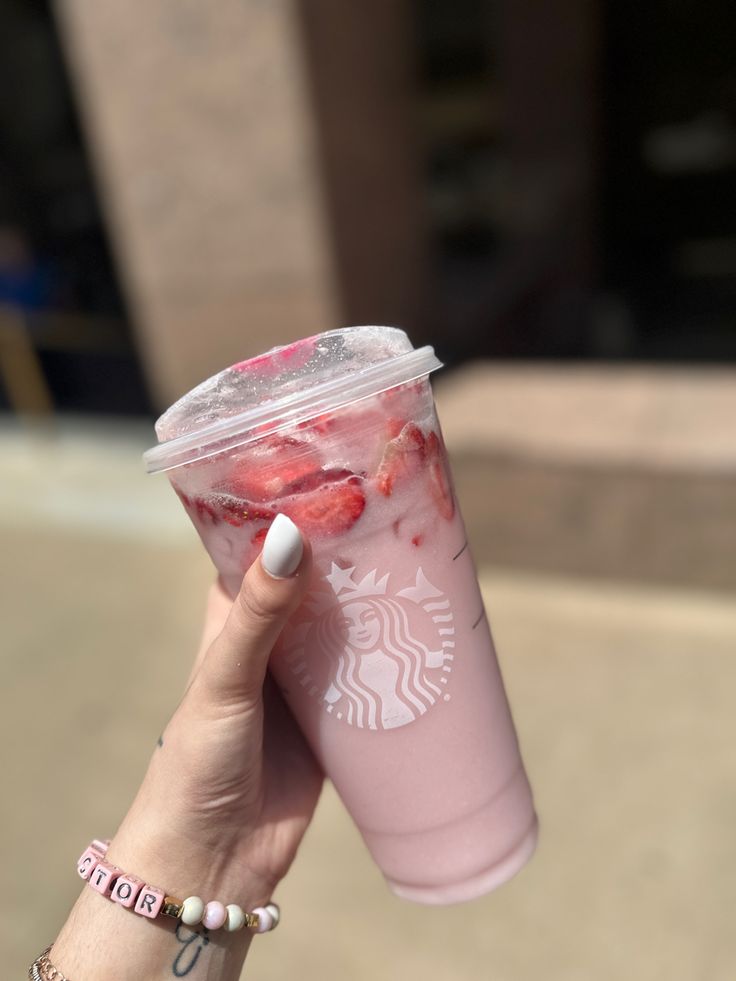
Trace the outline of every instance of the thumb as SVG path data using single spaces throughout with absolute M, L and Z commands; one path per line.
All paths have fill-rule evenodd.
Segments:
M 278 514 L 268 530 L 261 553 L 248 570 L 222 630 L 207 650 L 191 688 L 193 698 L 203 697 L 211 705 L 218 707 L 235 703 L 256 703 L 260 698 L 270 654 L 289 616 L 297 609 L 307 590 L 311 567 L 311 551 L 296 525 L 285 514 Z

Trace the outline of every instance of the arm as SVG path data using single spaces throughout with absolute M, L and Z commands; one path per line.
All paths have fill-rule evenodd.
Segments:
M 310 557 L 295 527 L 286 519 L 273 524 L 261 556 L 246 574 L 239 596 L 231 603 L 218 584 L 211 590 L 203 640 L 185 696 L 160 739 L 137 797 L 110 845 L 106 859 L 182 900 L 190 895 L 239 905 L 246 911 L 269 902 L 277 884 L 287 872 L 316 805 L 323 776 L 274 686 L 266 676 L 268 657 L 289 615 L 297 608 L 308 586 Z M 187 927 L 165 918 L 146 919 L 84 887 L 50 954 L 51 963 L 72 981 L 120 981 L 127 978 L 154 981 L 176 977 L 230 981 L 238 978 L 252 938 L 251 931 L 208 931 L 202 926 Z

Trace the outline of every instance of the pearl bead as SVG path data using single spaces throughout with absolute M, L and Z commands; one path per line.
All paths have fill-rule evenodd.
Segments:
M 241 930 L 245 923 L 245 914 L 241 907 L 235 904 L 230 904 L 226 907 L 227 919 L 225 926 L 226 931 L 233 932 Z
M 209 929 L 214 930 L 221 928 L 224 924 L 228 915 L 224 905 L 218 901 L 212 901 L 207 903 L 202 921 L 204 926 Z
M 181 922 L 188 926 L 195 926 L 200 923 L 204 914 L 205 908 L 204 904 L 201 898 L 197 896 L 191 896 L 184 900 L 182 907 Z
M 271 914 L 265 907 L 258 907 L 251 911 L 259 916 L 259 923 L 256 932 L 260 934 L 267 932 L 275 925 Z
M 269 903 L 263 908 L 270 913 L 273 921 L 273 927 L 275 928 L 279 924 L 280 920 L 280 909 L 278 905 L 274 903 Z

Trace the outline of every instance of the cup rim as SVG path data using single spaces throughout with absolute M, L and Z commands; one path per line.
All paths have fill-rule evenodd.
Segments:
M 345 407 L 361 400 L 426 376 L 444 366 L 429 345 L 396 356 L 345 375 L 215 422 L 198 430 L 162 442 L 143 453 L 143 460 L 147 473 L 151 474 L 175 469 L 257 440 L 329 411 Z

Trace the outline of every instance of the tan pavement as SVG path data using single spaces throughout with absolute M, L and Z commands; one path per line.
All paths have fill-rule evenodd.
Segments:
M 255 944 L 244 975 L 269 981 L 327 979 L 550 981 L 730 981 L 736 974 L 736 835 L 736 609 L 731 592 L 607 579 L 500 568 L 483 559 L 481 578 L 543 825 L 539 853 L 519 877 L 487 899 L 447 909 L 426 909 L 399 901 L 389 894 L 333 792 L 328 789 L 292 874 L 282 886 L 283 927 Z M 143 478 L 138 457 L 148 433 L 136 427 L 106 428 L 107 450 L 96 432 L 76 426 L 50 442 L 0 431 L 0 546 L 2 550 L 3 685 L 2 740 L 7 793 L 3 795 L 4 884 L 0 926 L 6 978 L 22 978 L 28 962 L 54 935 L 78 889 L 71 863 L 90 835 L 113 831 L 132 794 L 152 747 L 181 690 L 193 647 L 210 567 L 165 481 Z

